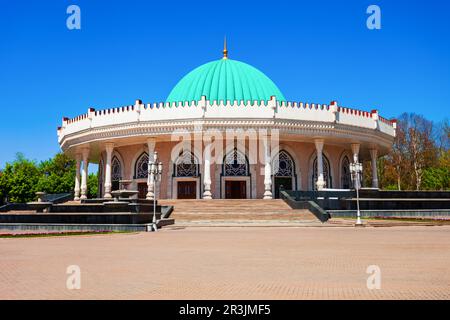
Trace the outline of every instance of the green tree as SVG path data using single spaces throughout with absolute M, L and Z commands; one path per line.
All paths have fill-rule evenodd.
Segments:
M 35 200 L 35 193 L 37 190 L 37 182 L 39 181 L 40 173 L 38 167 L 34 161 L 27 160 L 21 153 L 18 153 L 15 160 L 11 163 L 7 163 L 0 177 L 0 187 L 2 195 L 7 197 L 9 202 L 26 202 Z
M 0 171 L 0 205 L 3 205 L 5 200 L 6 195 L 5 191 L 6 191 L 4 186 L 5 184 L 4 180 L 5 180 L 4 176 L 3 171 Z
M 90 173 L 88 177 L 88 198 L 97 198 L 98 192 L 98 177 L 96 173 Z
M 21 153 L 18 153 L 15 160 L 11 163 L 7 163 L 4 169 L 0 174 L 0 204 L 6 197 L 9 202 L 26 202 L 34 200 L 36 191 L 43 191 L 49 193 L 61 193 L 72 192 L 75 175 L 75 161 L 71 159 L 66 155 L 62 153 L 58 153 L 52 158 L 38 164 L 34 161 L 27 160 Z
M 437 123 L 427 120 L 423 116 L 411 113 L 404 113 L 398 117 L 396 136 L 394 142 L 392 151 L 381 159 L 378 164 L 383 166 L 379 172 L 379 178 L 380 186 L 384 189 L 392 189 L 395 184 L 397 190 L 441 190 L 448 189 L 446 179 L 450 164 L 449 143 L 450 133 L 448 120 Z
M 450 190 L 450 167 L 431 167 L 433 168 L 428 168 L 424 171 L 423 180 L 423 189 L 428 190 Z
M 40 163 L 39 167 L 41 174 L 37 187 L 38 191 L 43 191 L 49 193 L 65 193 L 72 192 L 75 176 L 75 161 L 71 159 L 66 155 L 62 153 L 58 153 L 51 159 L 44 161 Z

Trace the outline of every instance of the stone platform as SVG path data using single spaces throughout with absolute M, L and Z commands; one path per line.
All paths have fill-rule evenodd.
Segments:
M 43 230 L 72 231 L 76 230 L 89 231 L 148 231 L 153 221 L 153 201 L 132 199 L 119 199 L 119 201 L 114 202 L 103 199 L 93 199 L 80 202 L 71 201 L 61 204 L 50 204 L 45 213 L 38 212 L 35 210 L 18 210 L 5 212 L 0 214 L 0 230 Z M 170 206 L 163 206 L 156 204 L 156 213 L 155 215 L 158 227 L 173 224 L 174 220 L 169 218 L 173 208 Z M 34 209 L 32 205 L 21 209 Z
M 447 217 L 450 211 L 450 191 L 382 191 L 370 189 L 361 189 L 360 192 L 359 204 L 361 212 L 366 216 L 371 217 L 393 217 L 414 218 Z M 300 209 L 307 209 L 314 213 L 318 218 L 324 217 L 324 221 L 328 220 L 331 216 L 338 217 L 356 217 L 357 200 L 355 191 L 335 190 L 325 190 L 323 191 L 282 191 L 281 196 L 291 208 Z
M 57 223 L 62 224 L 138 224 L 151 223 L 153 218 L 153 214 L 147 213 L 136 214 L 127 212 L 95 213 L 86 212 L 76 213 L 72 212 L 62 213 L 43 213 L 21 212 L 12 212 L 14 213 L 0 215 L 0 223 L 32 223 L 53 224 Z M 157 213 L 156 216 L 157 221 L 161 219 L 161 213 Z

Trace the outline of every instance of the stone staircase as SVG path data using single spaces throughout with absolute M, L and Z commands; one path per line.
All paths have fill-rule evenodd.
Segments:
M 80 204 L 80 201 L 70 200 L 65 202 L 64 203 L 64 204 L 71 205 L 76 205 Z
M 202 226 L 206 227 L 221 226 L 287 226 L 291 227 L 308 225 L 313 226 L 322 224 L 314 215 L 307 210 L 295 210 L 288 206 L 283 200 L 277 199 L 272 200 L 252 199 L 239 200 L 229 199 L 214 199 L 212 200 L 159 200 L 159 204 L 164 205 L 170 205 L 174 206 L 174 210 L 169 218 L 175 219 L 175 224 L 171 227 Z

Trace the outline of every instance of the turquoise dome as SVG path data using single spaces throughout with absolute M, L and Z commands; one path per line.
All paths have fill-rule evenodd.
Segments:
M 245 63 L 238 61 L 224 58 L 219 60 L 210 62 L 200 66 L 195 69 L 182 78 L 172 90 L 165 102 L 198 101 L 204 95 L 207 100 L 252 101 L 257 100 L 269 101 L 271 96 L 275 96 L 278 101 L 285 101 L 284 96 L 273 82 L 263 73 L 257 69 Z

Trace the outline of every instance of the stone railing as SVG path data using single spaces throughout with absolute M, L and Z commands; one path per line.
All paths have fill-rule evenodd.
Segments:
M 58 129 L 59 142 L 66 136 L 75 133 L 92 128 L 97 128 L 109 126 L 144 122 L 149 123 L 159 121 L 171 121 L 195 119 L 274 119 L 302 121 L 308 121 L 340 124 L 378 130 L 391 136 L 395 136 L 396 121 L 380 117 L 376 109 L 369 112 L 338 106 L 337 102 L 333 101 L 329 104 L 321 104 L 297 102 L 278 102 L 274 96 L 268 101 L 255 101 L 251 102 L 235 101 L 209 101 L 203 96 L 201 100 L 188 102 L 143 104 L 140 100 L 136 100 L 135 105 L 99 110 L 90 107 L 87 113 L 71 119 L 63 118 L 62 125 Z

